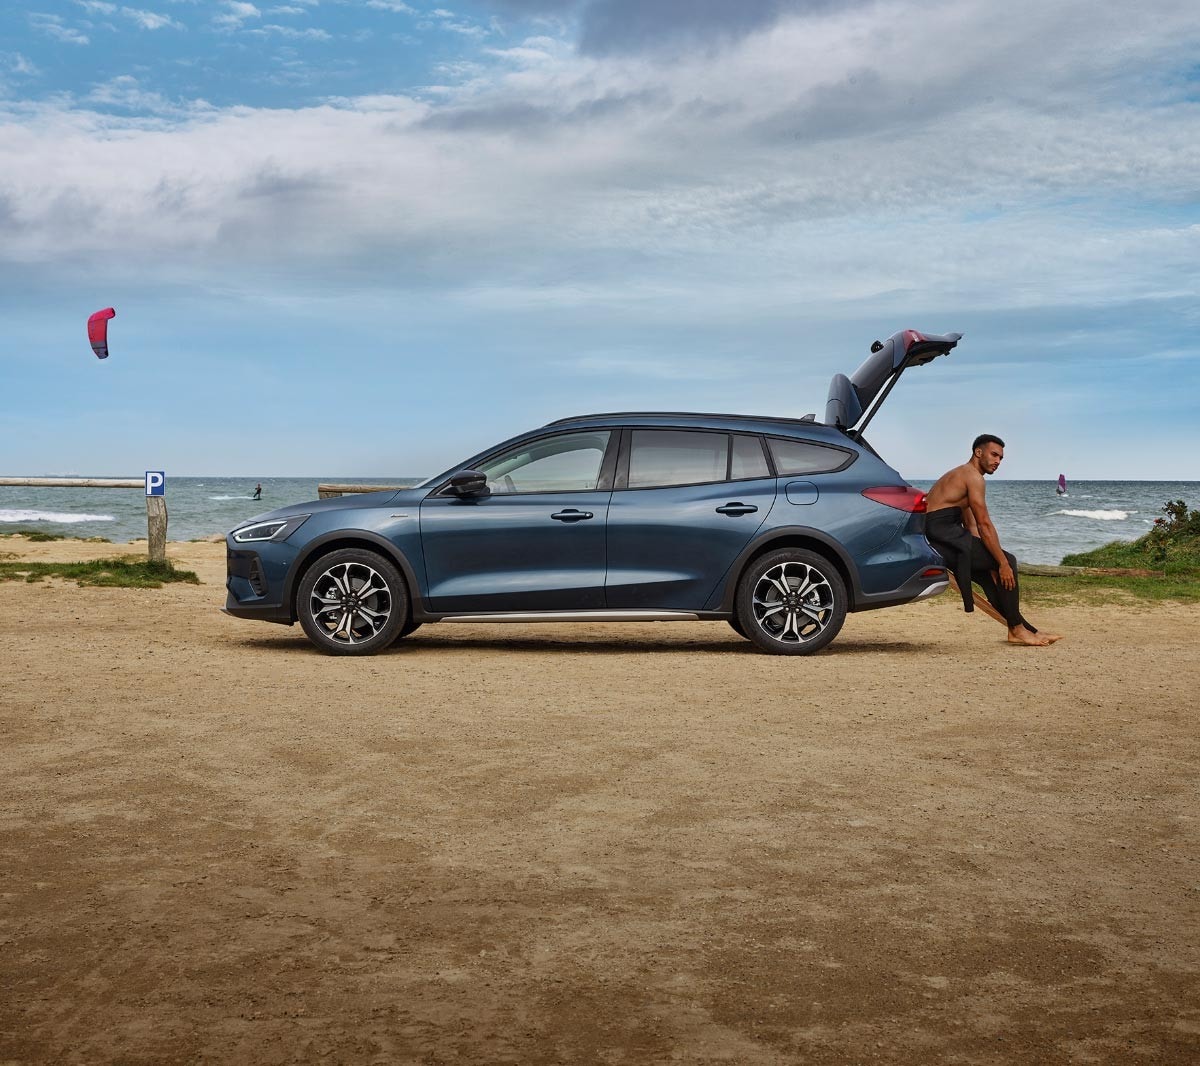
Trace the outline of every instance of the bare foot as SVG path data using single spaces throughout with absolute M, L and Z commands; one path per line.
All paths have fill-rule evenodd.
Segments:
M 1022 625 L 1008 629 L 1008 643 L 1023 646 L 1049 646 L 1057 637 L 1052 639 L 1044 634 L 1034 633 Z

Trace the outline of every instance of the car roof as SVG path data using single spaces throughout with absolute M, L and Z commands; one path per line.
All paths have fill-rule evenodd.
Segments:
M 652 411 L 625 411 L 589 414 L 560 419 L 548 423 L 544 428 L 592 428 L 602 426 L 643 426 L 718 429 L 796 436 L 801 430 L 805 436 L 845 442 L 847 436 L 838 429 L 816 421 L 813 415 L 800 418 L 719 413 Z

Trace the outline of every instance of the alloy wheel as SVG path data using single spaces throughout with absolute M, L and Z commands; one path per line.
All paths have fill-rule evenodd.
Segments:
M 371 566 L 363 562 L 346 561 L 333 564 L 317 577 L 308 598 L 308 608 L 313 621 L 330 641 L 348 648 L 370 640 L 382 631 L 391 617 L 394 607 L 392 593 L 387 581 Z
M 768 635 L 784 644 L 802 645 L 819 639 L 833 620 L 835 600 L 834 590 L 825 575 L 815 567 L 800 561 L 786 561 L 771 567 L 758 579 L 753 591 L 752 606 L 755 622 Z

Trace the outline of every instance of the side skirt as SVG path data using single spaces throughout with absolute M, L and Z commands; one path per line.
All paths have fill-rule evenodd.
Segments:
M 427 620 L 431 622 L 496 623 L 585 622 L 639 622 L 662 621 L 694 621 L 723 617 L 719 614 L 666 610 L 580 610 L 576 611 L 562 611 L 467 614 L 452 614 L 437 616 Z

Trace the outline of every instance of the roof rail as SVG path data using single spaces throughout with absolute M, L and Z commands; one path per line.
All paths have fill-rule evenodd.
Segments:
M 815 415 L 808 414 L 801 418 L 789 417 L 686 411 L 621 411 L 584 414 L 555 420 L 548 423 L 544 428 L 587 419 L 638 417 L 650 417 L 654 418 L 673 417 L 712 419 L 724 419 L 740 421 L 810 424 L 815 423 Z

